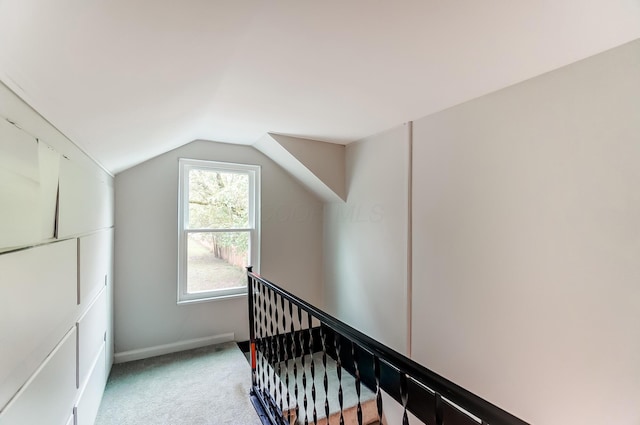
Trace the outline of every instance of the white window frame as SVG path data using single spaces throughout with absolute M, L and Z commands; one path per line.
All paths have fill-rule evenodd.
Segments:
M 259 272 L 260 262 L 260 194 L 261 166 L 255 165 L 243 164 L 215 161 L 179 158 L 178 224 L 178 304 L 182 304 L 241 297 L 247 295 L 247 287 L 222 289 L 192 293 L 187 292 L 187 269 L 188 261 L 187 254 L 188 233 L 203 232 L 207 233 L 245 231 L 250 234 L 249 265 L 253 266 L 255 272 Z M 249 175 L 249 227 L 238 229 L 190 229 L 188 225 L 189 213 L 188 195 L 189 191 L 189 171 L 196 169 L 212 171 L 234 172 L 243 173 Z

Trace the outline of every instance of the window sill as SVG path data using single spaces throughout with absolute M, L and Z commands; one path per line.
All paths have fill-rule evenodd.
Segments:
M 178 300 L 177 303 L 179 305 L 185 305 L 201 303 L 208 302 L 223 301 L 230 300 L 249 296 L 247 292 L 242 293 L 218 296 L 213 296 L 204 298 L 200 298 L 187 300 Z

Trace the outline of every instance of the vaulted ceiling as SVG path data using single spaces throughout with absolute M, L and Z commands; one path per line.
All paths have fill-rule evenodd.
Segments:
M 115 173 L 197 138 L 252 145 L 267 131 L 344 144 L 554 69 L 640 37 L 640 0 L 413 0 L 391 1 L 365 0 L 180 0 L 0 0 L 0 79 L 109 170 Z

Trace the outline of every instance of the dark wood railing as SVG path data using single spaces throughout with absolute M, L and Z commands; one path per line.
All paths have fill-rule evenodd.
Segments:
M 252 393 L 259 401 L 273 424 L 292 424 L 327 423 L 326 418 L 335 418 L 336 423 L 343 424 L 347 411 L 356 416 L 358 424 L 381 423 L 384 415 L 382 392 L 386 393 L 400 404 L 403 414 L 403 425 L 409 424 L 409 411 L 423 424 L 436 425 L 527 425 L 527 423 L 386 346 L 254 273 L 248 267 L 248 302 L 250 326 L 250 343 L 252 374 Z M 363 413 L 362 386 L 373 392 L 368 402 L 373 409 L 375 420 L 365 418 Z M 350 383 L 355 391 L 354 406 L 343 405 L 347 389 L 344 383 L 346 372 L 352 376 Z M 328 384 L 335 376 L 338 387 L 333 389 L 338 406 L 330 406 L 329 397 L 331 390 Z M 326 365 L 334 361 L 335 372 Z M 328 368 L 333 375 L 328 377 Z

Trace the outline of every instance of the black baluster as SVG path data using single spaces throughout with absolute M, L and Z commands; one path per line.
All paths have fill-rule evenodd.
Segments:
M 254 294 L 256 298 L 254 304 L 257 310 L 256 315 L 257 320 L 256 347 L 257 372 L 258 376 L 258 388 L 262 387 L 261 382 L 261 374 L 262 370 L 261 359 L 262 344 L 261 323 L 261 315 L 262 311 L 261 304 L 260 287 L 260 283 L 254 281 L 255 285 Z
M 435 393 L 435 413 L 436 425 L 443 425 L 444 421 L 444 410 L 443 401 L 441 396 L 439 393 Z
M 408 417 L 407 413 L 408 393 L 407 382 L 407 378 L 406 374 L 401 372 L 400 377 L 400 392 L 403 409 L 403 425 L 409 425 Z
M 374 371 L 376 386 L 376 401 L 378 417 L 379 423 L 382 424 L 383 411 L 382 396 L 382 392 L 380 384 L 380 362 L 378 357 L 374 355 Z
M 276 398 L 280 408 L 280 415 L 282 415 L 283 410 L 282 383 L 281 373 L 282 371 L 280 344 L 279 320 L 278 299 L 279 296 L 276 293 L 274 296 L 274 311 L 275 333 L 274 337 L 275 339 L 275 355 L 274 359 L 275 363 L 274 372 L 274 386 L 276 379 L 278 381 L 277 392 L 275 387 L 274 389 L 274 393 L 279 393 L 279 397 Z
M 265 356 L 265 360 L 266 388 L 264 389 L 265 393 L 265 400 L 267 400 L 271 393 L 271 379 L 269 371 L 269 366 L 271 362 L 270 358 L 272 349 L 271 351 L 272 342 L 269 333 L 269 326 L 271 310 L 270 304 L 268 305 L 267 303 L 269 299 L 269 291 L 265 286 L 265 291 L 263 300 L 265 312 L 264 311 L 265 319 L 265 339 L 267 343 Z
M 358 350 L 355 349 L 355 345 L 353 341 L 351 341 L 351 352 L 354 364 L 355 384 L 358 402 L 357 405 L 357 413 L 358 425 L 363 425 L 362 417 L 361 396 L 361 378 L 358 361 Z
M 325 416 L 328 424 L 330 413 L 330 409 L 328 399 L 328 385 L 327 362 L 327 357 L 326 332 L 321 323 L 320 330 L 320 334 L 322 346 L 322 360 L 324 373 L 323 378 L 323 385 L 325 393 L 325 400 L 324 404 L 325 412 Z
M 299 412 L 298 393 L 297 370 L 296 347 L 295 332 L 293 310 L 293 305 L 290 300 L 289 305 L 289 314 L 291 318 L 290 328 L 291 336 L 291 355 L 293 366 L 294 395 L 296 408 L 296 418 L 300 418 Z
M 257 292 L 258 288 L 254 280 L 251 281 L 252 287 L 253 302 L 254 312 L 254 330 L 256 338 L 259 338 L 260 334 L 259 329 L 259 309 L 257 305 L 258 301 Z
M 250 358 L 252 369 L 252 387 L 257 387 L 257 376 L 258 372 L 257 365 L 257 355 L 259 335 L 259 328 L 258 309 L 256 305 L 257 304 L 256 287 L 255 280 L 249 276 L 249 283 L 251 291 L 251 301 L 252 315 L 253 337 L 250 348 Z M 250 273 L 251 268 L 247 269 Z
M 257 297 L 256 295 L 257 287 L 254 280 L 249 276 L 249 283 L 251 286 L 251 294 L 253 298 L 252 303 L 253 309 L 254 343 L 253 347 L 255 351 L 250 355 L 254 355 L 257 360 L 257 353 L 259 349 L 259 310 L 256 305 L 257 303 Z M 255 387 L 258 385 L 258 379 L 259 369 L 257 363 L 255 366 L 256 369 L 253 377 L 252 386 Z
M 280 297 L 282 314 L 282 327 L 283 347 L 282 345 L 283 353 L 283 359 L 285 374 L 286 406 L 287 404 L 287 419 L 290 424 L 291 419 L 290 415 L 291 411 L 290 407 L 289 380 L 288 353 L 288 338 L 286 322 L 286 316 L 285 301 L 284 297 Z
M 338 380 L 338 397 L 340 412 L 340 416 L 339 425 L 344 425 L 343 407 L 343 397 L 342 380 L 341 382 L 342 374 L 341 349 L 340 335 L 336 332 L 334 335 L 334 344 L 336 351 L 336 369 Z
M 306 387 L 306 376 L 305 353 L 304 334 L 302 324 L 302 312 L 300 306 L 298 309 L 298 317 L 300 324 L 300 330 L 299 334 L 300 340 L 301 360 L 302 378 L 303 404 L 305 416 L 305 420 L 304 421 L 305 425 L 308 425 L 308 409 L 307 411 L 308 403 Z
M 264 285 L 258 282 L 258 296 L 259 316 L 259 326 L 260 334 L 259 345 L 260 357 L 258 363 L 260 367 L 260 389 L 263 390 L 266 384 L 265 379 L 265 369 L 264 365 L 265 349 L 265 339 L 264 339 L 266 331 L 264 325 L 265 318 L 264 317 L 265 313 L 264 300 L 263 292 L 264 294 Z
M 258 316 L 257 323 L 257 346 L 256 351 L 257 355 L 262 351 L 263 339 L 263 335 L 261 317 L 262 313 L 261 302 L 260 287 L 260 283 L 254 281 L 256 285 L 254 292 L 256 299 L 254 305 L 257 310 L 257 318 Z M 258 361 L 257 364 L 260 365 L 260 361 Z
M 256 281 L 252 279 L 251 281 L 252 287 L 253 303 L 254 313 L 254 331 L 256 336 L 259 336 L 259 320 L 255 320 L 257 318 L 259 310 L 258 301 L 258 295 L 257 293 L 258 289 Z
M 275 291 L 271 290 L 269 292 L 269 314 L 270 318 L 269 322 L 270 332 L 271 348 L 270 352 L 269 363 L 271 366 L 271 375 L 273 386 L 273 392 L 269 392 L 272 396 L 274 401 L 277 400 L 276 393 L 277 393 L 276 376 L 276 348 L 277 338 L 275 334 L 274 323 L 274 315 L 275 313 L 273 308 L 274 296 Z
M 313 406 L 313 419 L 314 423 L 317 423 L 316 395 L 315 378 L 315 363 L 313 355 L 314 349 L 313 345 L 314 343 L 313 337 L 312 322 L 312 315 L 308 312 L 309 337 L 310 364 L 311 380 L 311 394 Z

